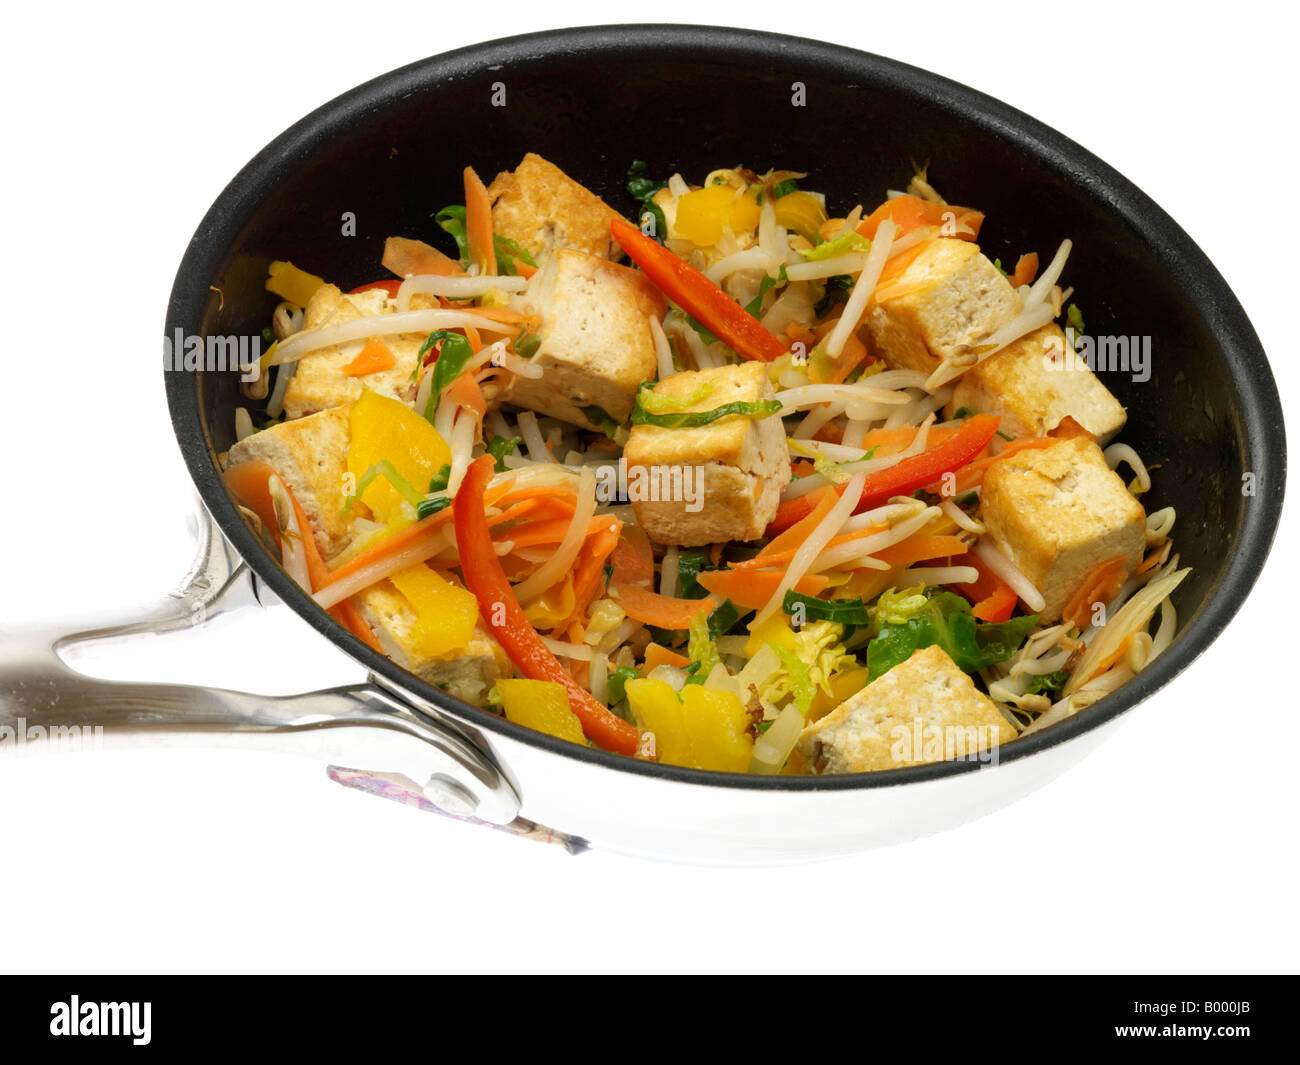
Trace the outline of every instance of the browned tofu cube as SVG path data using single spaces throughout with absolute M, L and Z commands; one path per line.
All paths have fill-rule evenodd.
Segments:
M 1131 573 L 1143 556 L 1146 522 L 1144 509 L 1106 463 L 1100 448 L 1086 437 L 1076 437 L 1039 449 L 1021 451 L 991 464 L 984 478 L 979 514 L 996 545 L 1044 596 L 1043 621 L 1055 621 L 1084 578 L 1100 563 L 1121 556 L 1126 573 Z
M 1055 323 L 1041 327 L 969 369 L 957 382 L 948 413 L 964 407 L 974 412 L 1002 415 L 1001 429 L 1013 437 L 1048 435 L 1068 415 L 1104 445 L 1119 432 L 1126 420 L 1125 410 L 1082 359 L 1066 350 L 1066 337 Z
M 866 318 L 873 351 L 892 368 L 932 373 L 944 359 L 966 354 L 975 343 L 1013 319 L 1020 311 L 1021 299 L 1001 272 L 971 242 L 950 238 L 937 238 L 928 243 L 898 279 L 898 284 L 915 288 L 875 307 Z
M 796 745 L 808 766 L 823 775 L 876 771 L 957 758 L 970 758 L 1016 738 L 1017 733 L 991 701 L 940 647 L 933 646 L 916 651 L 909 659 L 880 676 L 821 719 L 805 727 Z
M 514 172 L 499 173 L 487 190 L 491 200 L 494 231 L 523 245 L 540 267 L 554 248 L 571 248 L 611 260 L 622 259 L 622 250 L 611 237 L 610 220 L 621 216 L 596 195 L 571 178 L 558 167 L 534 153 L 527 153 Z
M 655 378 L 657 363 L 649 317 L 662 318 L 667 310 L 662 296 L 643 274 L 582 251 L 563 249 L 552 254 L 519 302 L 542 317 L 541 344 L 530 360 L 543 372 L 541 377 L 514 376 L 503 389 L 502 400 L 591 429 L 605 429 L 596 407 L 621 425 L 630 415 L 640 383 Z
M 638 521 L 649 537 L 659 543 L 693 546 L 732 540 L 746 541 L 759 537 L 775 515 L 782 491 L 790 481 L 791 471 L 783 424 L 777 413 L 759 419 L 734 414 L 695 428 L 669 428 L 647 425 L 633 426 L 624 454 L 628 468 L 628 491 Z M 689 396 L 706 386 L 709 390 L 703 398 L 680 407 L 685 412 L 712 410 L 729 403 L 772 399 L 773 393 L 764 364 L 751 362 L 712 369 L 678 373 L 658 382 L 653 391 L 658 396 Z M 691 491 L 683 493 L 657 491 L 657 498 L 644 498 L 658 484 L 670 483 L 675 470 Z
M 412 375 L 417 365 L 419 349 L 427 334 L 386 335 L 383 339 L 397 360 L 392 368 L 367 375 L 351 376 L 344 371 L 365 346 L 366 340 L 358 340 L 314 351 L 300 359 L 284 395 L 285 417 L 293 419 L 352 402 L 360 398 L 363 388 L 408 402 L 414 397 L 416 385 Z M 354 294 L 343 294 L 335 285 L 327 284 L 318 288 L 306 307 L 304 328 L 312 329 L 392 312 L 397 306 L 384 291 L 376 289 Z
M 308 520 L 322 557 L 329 561 L 342 550 L 351 538 L 350 521 L 341 514 L 347 495 L 345 483 L 347 453 L 350 440 L 349 417 L 350 406 L 337 406 L 298 419 L 273 425 L 238 442 L 230 449 L 227 466 L 258 460 L 268 463 L 294 495 Z

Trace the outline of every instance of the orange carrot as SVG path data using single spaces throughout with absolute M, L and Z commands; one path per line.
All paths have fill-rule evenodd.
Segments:
M 1082 436 L 1092 440 L 1096 443 L 1097 437 L 1078 422 L 1071 415 L 1066 415 L 1056 427 L 1049 431 L 1048 436 L 1054 439 L 1067 440 Z
M 939 235 L 969 240 L 977 239 L 984 215 L 973 209 L 931 202 L 912 195 L 903 195 L 886 201 L 859 224 L 856 231 L 869 239 L 874 239 L 880 223 L 888 218 L 899 227 L 897 237 L 923 226 L 939 227 Z
M 396 358 L 389 347 L 382 338 L 376 336 L 369 339 L 358 354 L 343 370 L 346 375 L 356 377 L 389 370 L 396 365 Z
M 276 472 L 267 462 L 256 460 L 239 464 L 226 471 L 225 480 L 228 487 L 245 505 L 254 511 L 268 528 L 279 546 L 280 538 L 269 488 L 269 477 Z M 312 591 L 316 591 L 330 581 L 331 574 L 319 551 L 306 516 L 289 486 L 284 484 L 285 490 L 293 507 L 299 527 Z M 381 645 L 350 599 L 336 605 L 327 612 L 375 650 L 383 652 Z
M 1043 448 L 1058 442 L 1052 437 L 1027 437 L 1007 442 L 998 455 L 986 455 L 976 459 L 955 473 L 955 483 L 951 486 L 955 494 L 960 495 L 981 485 L 987 471 L 997 461 L 1023 451 Z M 949 486 L 945 486 L 942 482 L 934 482 L 925 489 L 934 494 L 944 494 Z
M 614 570 L 610 583 L 622 586 L 633 585 L 647 588 L 653 582 L 654 572 L 653 552 L 648 537 L 640 527 L 625 525 L 610 559 Z
M 463 276 L 465 272 L 457 262 L 424 242 L 400 237 L 390 237 L 386 239 L 382 263 L 383 267 L 399 277 L 404 278 L 419 274 L 430 274 L 442 276 Z
M 691 663 L 691 659 L 653 642 L 646 647 L 643 664 L 638 668 L 643 676 L 647 674 L 654 668 L 661 665 L 667 665 L 679 668 L 687 668 Z
M 499 323 L 512 324 L 540 325 L 542 320 L 539 316 L 529 314 L 510 308 L 474 306 L 471 311 L 476 315 Z
M 622 522 L 605 519 L 606 523 L 603 529 L 589 534 L 581 550 L 573 572 L 575 607 L 568 624 L 572 625 L 585 616 L 587 609 L 600 591 L 603 583 L 604 567 L 619 542 L 622 526 Z
M 1110 601 L 1118 592 L 1126 577 L 1126 560 L 1124 556 L 1115 556 L 1099 563 L 1087 574 L 1067 601 L 1061 616 L 1082 629 L 1087 628 L 1094 603 Z
M 497 270 L 490 201 L 485 187 L 473 168 L 467 166 L 464 171 L 464 185 L 466 205 L 466 233 L 471 261 L 477 264 L 481 275 L 495 275 Z
M 1039 259 L 1036 252 L 1030 252 L 1019 257 L 1014 270 L 1008 279 L 1012 286 L 1031 285 L 1037 273 L 1039 266 Z
M 713 598 L 690 600 L 664 596 L 636 584 L 619 583 L 614 585 L 619 604 L 629 617 L 646 624 L 665 629 L 687 629 L 691 619 L 702 610 L 710 612 L 718 605 Z
M 531 521 L 514 527 L 500 534 L 498 540 L 512 542 L 516 548 L 532 546 L 540 544 L 559 544 L 568 532 L 571 522 L 569 517 L 545 521 Z M 592 536 L 604 531 L 610 524 L 611 520 L 606 514 L 592 517 L 585 535 Z
M 815 501 L 812 510 L 804 517 L 777 535 L 763 547 L 755 558 L 748 561 L 751 568 L 775 564 L 772 560 L 779 556 L 792 556 L 825 517 L 837 502 L 838 495 L 828 486 L 812 493 L 811 499 Z
M 905 567 L 913 565 L 917 562 L 966 554 L 970 548 L 955 535 L 916 535 L 876 552 L 875 557 L 893 566 Z
M 445 393 L 461 406 L 471 409 L 481 422 L 486 413 L 486 400 L 480 385 L 472 374 L 462 373 L 457 376 L 446 389 Z
M 711 593 L 721 599 L 730 599 L 736 606 L 746 609 L 762 609 L 776 592 L 785 575 L 784 569 L 756 570 L 733 570 L 703 571 L 697 575 L 697 581 Z M 793 588 L 797 593 L 815 596 L 825 590 L 829 578 L 819 574 L 803 576 Z

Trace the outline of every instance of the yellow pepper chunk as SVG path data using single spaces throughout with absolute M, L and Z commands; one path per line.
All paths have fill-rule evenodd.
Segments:
M 391 582 L 410 605 L 418 618 L 414 635 L 419 652 L 430 658 L 444 658 L 466 648 L 471 640 L 479 614 L 478 601 L 472 593 L 455 585 L 422 562 L 392 574 Z
M 818 686 L 806 716 L 809 722 L 818 720 L 862 689 L 867 684 L 870 672 L 867 667 L 842 671 L 834 674 L 830 679 L 830 695 Z
M 692 749 L 693 764 L 699 768 L 727 772 L 746 772 L 752 759 L 754 742 L 749 730 L 752 721 L 739 698 L 730 691 L 710 690 L 698 685 L 688 685 L 683 691 L 683 707 Z
M 752 658 L 765 645 L 771 643 L 792 651 L 797 647 L 795 635 L 783 613 L 777 612 L 771 616 L 761 625 L 751 631 L 745 647 L 745 655 Z
M 270 264 L 265 285 L 266 289 L 294 306 L 305 308 L 315 292 L 324 282 L 322 278 L 308 273 L 298 268 L 288 261 L 275 261 Z
M 573 614 L 576 604 L 572 573 L 546 590 L 525 608 L 525 616 L 534 627 L 544 630 L 554 629 Z
M 625 693 L 636 721 L 644 730 L 654 733 L 658 759 L 667 764 L 690 766 L 690 742 L 686 730 L 682 703 L 675 690 L 667 682 L 657 679 L 629 679 L 625 685 Z
M 775 215 L 777 224 L 802 235 L 815 245 L 819 240 L 819 229 L 827 219 L 825 209 L 816 197 L 806 192 L 798 190 L 781 197 L 774 202 Z
M 397 473 L 421 493 L 428 492 L 430 478 L 451 461 L 450 448 L 429 422 L 395 399 L 365 389 L 349 413 L 350 442 L 347 459 L 348 472 L 359 480 L 371 466 L 382 460 L 391 462 Z M 380 521 L 399 527 L 409 524 L 412 520 L 401 507 L 405 500 L 382 475 L 373 481 L 360 498 Z
M 564 687 L 556 682 L 526 679 L 503 679 L 496 682 L 496 687 L 508 720 L 547 734 L 580 744 L 586 743 L 579 719 L 572 711 Z
M 750 717 L 737 696 L 730 692 L 709 690 L 699 685 L 687 685 L 679 696 L 669 684 L 659 679 L 633 679 L 626 682 L 625 691 L 634 715 L 644 729 L 654 733 L 658 758 L 661 763 L 726 772 L 745 772 L 753 755 L 753 740 L 749 733 Z
M 701 247 L 712 247 L 722 238 L 724 226 L 729 226 L 734 233 L 751 232 L 758 226 L 761 211 L 755 191 L 748 189 L 742 192 L 729 185 L 716 185 L 689 192 L 678 199 L 674 227 L 678 235 Z

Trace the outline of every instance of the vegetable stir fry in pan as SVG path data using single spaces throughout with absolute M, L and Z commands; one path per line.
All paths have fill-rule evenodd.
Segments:
M 827 774 L 872 771 L 987 752 L 1068 717 L 1125 683 L 1171 644 L 1177 622 L 1170 596 L 1187 574 L 1171 549 L 1172 508 L 1147 515 L 1139 499 L 1152 483 L 1140 456 L 1115 439 L 1127 416 L 1077 347 L 1083 317 L 1063 281 L 1071 246 L 1067 239 L 1042 266 L 1035 250 L 1020 256 L 1010 274 L 979 251 L 980 211 L 946 203 L 921 173 L 901 192 L 833 214 L 801 172 L 716 169 L 696 185 L 632 164 L 628 219 L 551 163 L 532 153 L 487 185 L 466 168 L 463 201 L 435 213 L 436 231 L 387 240 L 380 278 L 346 292 L 302 267 L 329 272 L 329 263 L 272 263 L 266 288 L 278 296 L 266 379 L 251 385 L 224 468 L 230 492 L 290 575 L 357 638 L 453 696 L 540 732 L 636 758 L 724 772 Z

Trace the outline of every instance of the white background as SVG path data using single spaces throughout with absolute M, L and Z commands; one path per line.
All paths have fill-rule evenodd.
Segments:
M 599 853 L 579 857 L 400 807 L 329 784 L 319 764 L 268 755 L 175 751 L 0 759 L 2 968 L 20 970 L 713 970 L 1236 971 L 1296 969 L 1296 782 L 1296 492 L 1268 569 L 1234 625 L 1189 672 L 1137 711 L 1101 751 L 1049 787 L 994 816 L 938 837 L 817 866 L 754 871 L 663 866 Z M 189 483 L 173 442 L 158 371 L 158 341 L 172 276 L 197 222 L 234 172 L 280 130 L 325 100 L 392 67 L 462 44 L 528 30 L 641 17 L 646 5 L 386 3 L 382 5 L 168 5 L 155 11 L 25 4 L 6 14 L 3 304 L 5 308 L 0 615 L 9 620 L 119 606 L 168 591 L 186 567 Z M 1136 4 L 973 8 L 966 4 L 803 6 L 783 1 L 691 10 L 701 17 L 834 40 L 933 69 L 1026 110 L 1105 158 L 1161 203 L 1209 253 L 1245 305 L 1270 353 L 1284 398 L 1295 394 L 1294 25 L 1278 25 L 1282 5 L 1177 6 L 1166 19 Z M 295 617 L 220 628 L 190 649 L 145 648 L 123 672 L 273 690 L 317 650 Z M 969 892 L 986 904 L 987 921 L 963 927 L 951 903 Z M 320 656 L 319 682 L 332 683 L 331 656 Z M 473 159 L 449 143 L 449 165 Z M 625 914 L 614 929 L 594 912 Z

